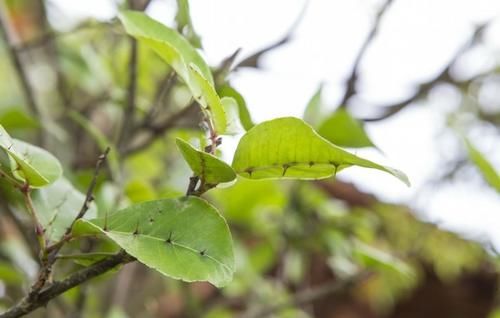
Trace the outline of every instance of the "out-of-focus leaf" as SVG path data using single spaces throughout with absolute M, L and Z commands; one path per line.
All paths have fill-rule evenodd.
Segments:
M 3 261 L 0 261 L 0 281 L 4 282 L 7 284 L 16 285 L 18 286 L 24 283 L 25 279 L 24 275 L 17 270 L 13 265 Z
M 185 32 L 185 36 L 188 38 L 190 43 L 197 48 L 201 48 L 201 40 L 199 36 L 194 29 L 190 13 L 189 2 L 188 0 L 177 0 L 177 4 L 178 8 L 177 13 L 175 19 L 176 20 L 178 29 Z
M 27 129 L 36 128 L 40 125 L 34 118 L 30 116 L 24 111 L 23 111 L 21 107 L 15 106 L 13 107 L 8 107 L 4 110 L 0 110 L 0 122 L 6 130 L 23 129 Z
M 308 103 L 305 109 L 303 116 L 304 121 L 308 123 L 313 127 L 317 128 L 320 122 L 323 117 L 322 106 L 323 108 L 322 93 L 322 85 L 320 85 L 315 93 L 311 98 Z
M 52 184 L 33 192 L 32 197 L 33 203 L 41 223 L 45 230 L 45 235 L 49 240 L 54 241 L 61 239 L 67 229 L 73 221 L 84 203 L 85 197 L 81 192 L 74 188 L 72 184 L 65 178 L 61 177 Z M 85 218 L 95 218 L 97 215 L 97 209 L 94 203 L 91 203 L 85 215 Z
M 310 126 L 298 118 L 285 117 L 272 120 L 256 125 L 243 136 L 238 145 L 232 165 L 235 171 L 240 175 L 247 178 L 256 179 L 281 178 L 296 179 L 318 179 L 330 177 L 342 169 L 353 165 L 380 170 L 389 173 L 409 186 L 409 181 L 406 175 L 398 170 L 378 164 L 350 153 L 329 142 L 316 133 Z
M 152 185 L 148 182 L 144 180 L 140 179 L 135 179 L 128 182 L 125 187 L 125 193 L 130 200 L 134 203 L 149 201 L 153 200 L 157 198 L 157 194 L 155 190 Z
M 235 99 L 238 105 L 238 109 L 239 119 L 241 124 L 245 130 L 251 129 L 254 125 L 246 103 L 242 95 L 232 87 L 228 85 L 223 85 L 218 91 L 219 95 L 225 97 L 231 97 Z
M 474 163 L 481 173 L 486 182 L 491 186 L 497 191 L 500 192 L 500 175 L 489 161 L 485 157 L 467 138 L 464 139 L 469 158 Z
M 353 248 L 353 253 L 355 258 L 364 266 L 368 268 L 395 271 L 402 274 L 409 275 L 415 275 L 411 267 L 399 259 L 381 250 L 365 244 L 357 240 Z
M 196 281 L 207 281 L 217 286 L 222 286 L 231 281 L 234 270 L 234 259 L 231 235 L 224 219 L 213 206 L 204 200 L 196 197 L 184 197 L 177 199 L 169 199 L 146 202 L 134 205 L 102 218 L 91 220 L 79 220 L 74 229 L 74 234 L 91 233 L 102 233 L 112 240 L 131 255 L 137 258 L 137 260 L 167 276 L 189 282 Z
M 229 182 L 235 179 L 236 175 L 233 169 L 227 164 L 213 155 L 196 149 L 184 140 L 177 138 L 176 143 L 184 158 L 194 173 L 202 179 L 208 184 L 215 185 L 220 183 Z
M 62 175 L 62 168 L 58 160 L 51 154 L 45 150 L 17 139 L 12 139 L 0 124 L 0 147 L 8 154 L 10 163 L 10 168 L 13 176 L 17 179 L 23 182 L 27 182 L 32 187 L 42 187 L 54 182 Z
M 327 140 L 341 147 L 359 148 L 366 147 L 374 147 L 374 145 L 367 134 L 361 122 L 351 116 L 351 114 L 344 108 L 342 107 L 338 109 L 319 126 L 318 133 Z

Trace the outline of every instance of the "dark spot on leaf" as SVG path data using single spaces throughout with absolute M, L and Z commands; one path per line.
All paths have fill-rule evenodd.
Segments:
M 202 250 L 201 252 L 200 250 L 200 255 L 202 256 L 206 256 L 205 255 L 206 250 Z
M 312 161 L 309 162 L 309 167 L 312 167 L 315 163 Z

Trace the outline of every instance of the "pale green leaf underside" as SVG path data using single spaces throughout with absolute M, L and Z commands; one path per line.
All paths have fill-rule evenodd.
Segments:
M 238 105 L 238 113 L 240 122 L 244 129 L 247 130 L 251 129 L 254 125 L 251 116 L 249 112 L 245 101 L 242 95 L 232 87 L 228 85 L 225 85 L 218 89 L 219 96 L 230 97 L 235 99 Z
M 485 157 L 481 152 L 477 150 L 473 144 L 467 139 L 464 139 L 470 160 L 474 163 L 481 173 L 486 182 L 491 186 L 497 191 L 500 192 L 500 175 L 489 161 Z
M 210 69 L 204 60 L 195 48 L 181 35 L 175 30 L 168 27 L 140 12 L 136 11 L 125 11 L 120 13 L 119 17 L 125 28 L 127 33 L 141 40 L 151 40 L 146 44 L 158 43 L 153 49 L 161 56 L 165 57 L 161 52 L 168 52 L 173 50 L 177 52 L 178 56 L 182 57 L 184 67 L 192 63 L 198 66 L 204 77 L 213 85 L 213 78 Z M 186 75 L 186 72 L 182 72 L 178 75 Z M 163 49 L 163 44 L 166 49 Z M 170 64 L 171 61 L 167 60 Z
M 153 268 L 167 276 L 189 282 L 196 281 L 207 281 L 217 286 L 223 286 L 231 280 L 234 270 L 234 259 L 231 236 L 225 220 L 214 207 L 202 199 L 195 197 L 185 197 L 177 199 L 167 199 L 140 203 L 109 215 L 105 218 L 78 221 L 74 230 L 76 234 L 99 232 L 105 235 L 115 242 L 128 253 L 147 266 Z
M 191 89 L 194 97 L 206 111 L 210 112 L 212 116 L 215 130 L 220 134 L 224 134 L 226 132 L 227 124 L 226 114 L 225 113 L 224 108 L 220 99 L 212 84 L 204 77 L 200 69 L 195 64 L 191 63 L 189 65 L 189 74 L 192 81 L 192 87 Z
M 72 184 L 66 179 L 62 177 L 52 184 L 33 192 L 32 197 L 34 206 L 41 223 L 45 230 L 46 237 L 51 241 L 56 241 L 60 239 L 68 228 L 72 223 L 78 213 L 80 208 L 83 204 L 85 197 L 81 192 L 74 188 Z M 95 218 L 97 215 L 96 205 L 92 203 L 85 215 L 85 218 Z
M 125 11 L 120 14 L 120 18 L 128 34 L 129 34 L 140 40 L 151 48 L 164 60 L 172 67 L 189 88 L 193 96 L 212 120 L 218 134 L 224 134 L 226 129 L 227 124 L 224 110 L 219 97 L 214 88 L 214 82 L 209 67 L 193 46 L 181 35 L 176 31 L 152 19 L 143 13 L 131 11 Z
M 323 137 L 336 145 L 343 147 L 359 148 L 366 147 L 373 147 L 374 145 L 367 134 L 361 122 L 351 116 L 351 114 L 344 108 L 339 108 L 319 126 L 318 133 Z
M 216 157 L 208 153 L 200 151 L 196 149 L 184 140 L 177 138 L 176 143 L 184 158 L 194 173 L 205 181 L 205 183 L 214 185 L 220 183 L 229 182 L 235 179 L 236 175 L 232 167 Z
M 58 160 L 51 154 L 45 150 L 17 139 L 12 139 L 0 124 L 0 146 L 7 154 L 9 158 L 12 175 L 17 179 L 23 182 L 27 182 L 32 187 L 43 187 L 57 180 L 62 174 L 62 168 Z
M 232 165 L 235 171 L 241 176 L 253 179 L 280 178 L 299 179 L 318 179 L 330 177 L 342 169 L 351 166 L 358 166 L 376 169 L 389 173 L 409 186 L 409 181 L 406 175 L 398 170 L 378 164 L 350 153 L 334 145 L 316 133 L 311 126 L 298 118 L 290 117 L 285 117 L 267 121 L 255 126 L 244 135 L 240 141 L 236 150 Z

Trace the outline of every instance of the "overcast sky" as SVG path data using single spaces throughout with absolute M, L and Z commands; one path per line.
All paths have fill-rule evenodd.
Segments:
M 353 168 L 341 173 L 340 178 L 354 182 L 362 188 L 388 200 L 411 204 L 428 219 L 482 241 L 491 240 L 500 249 L 500 197 L 493 190 L 478 187 L 479 182 L 451 184 L 426 191 L 424 182 L 436 174 L 439 162 L 445 159 L 441 134 L 446 113 L 457 106 L 458 99 L 445 89 L 441 94 L 434 94 L 425 105 L 421 103 L 384 122 L 366 125 L 373 140 L 383 151 L 385 156 L 375 151 L 363 150 L 358 153 L 394 166 L 406 172 L 414 185 L 408 189 L 395 179 L 375 171 Z M 244 96 L 255 120 L 260 121 L 282 116 L 301 116 L 307 101 L 321 82 L 325 83 L 324 91 L 326 103 L 333 109 L 343 91 L 343 85 L 358 50 L 370 29 L 381 1 L 365 0 L 310 0 L 303 17 L 295 32 L 293 41 L 265 57 L 263 71 L 243 70 L 234 75 L 233 83 Z M 395 0 L 382 21 L 378 36 L 370 47 L 361 65 L 360 103 L 366 107 L 397 101 L 408 96 L 417 83 L 430 79 L 449 61 L 470 36 L 475 25 L 500 16 L 500 0 Z M 304 7 L 304 0 L 191 0 L 191 7 L 194 24 L 203 41 L 204 53 L 210 64 L 214 65 L 241 47 L 243 56 L 278 40 L 286 33 Z M 67 0 L 50 0 L 59 13 L 53 22 L 60 25 L 90 16 L 108 20 L 116 15 L 115 1 L 89 0 L 76 2 Z M 457 70 L 464 75 L 497 63 L 500 55 L 500 24 L 498 20 L 487 34 L 487 44 L 463 59 Z M 175 0 L 155 0 L 148 10 L 149 14 L 167 24 L 171 24 L 175 13 Z M 500 148 L 494 152 L 495 139 L 485 136 L 480 148 L 492 155 L 492 159 L 500 168 Z M 237 142 L 226 140 L 224 148 L 230 150 Z

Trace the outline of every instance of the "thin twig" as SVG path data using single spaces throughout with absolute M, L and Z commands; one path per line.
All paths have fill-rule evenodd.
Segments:
M 466 85 L 485 75 L 481 74 L 465 81 L 454 80 L 450 73 L 452 68 L 458 59 L 469 49 L 478 42 L 489 23 L 489 21 L 477 27 L 470 38 L 462 46 L 438 75 L 426 82 L 420 84 L 412 95 L 406 99 L 397 103 L 383 107 L 382 114 L 376 117 L 363 119 L 363 121 L 368 122 L 380 121 L 388 118 L 396 114 L 403 109 L 418 100 L 426 96 L 430 91 L 434 87 L 441 82 L 450 83 L 460 87 Z
M 197 103 L 193 102 L 172 115 L 163 122 L 159 124 L 154 125 L 150 125 L 148 128 L 150 134 L 146 138 L 142 139 L 139 143 L 130 145 L 126 148 L 121 151 L 122 156 L 128 156 L 147 147 L 153 143 L 157 138 L 161 136 L 176 125 L 180 119 L 184 117 L 196 108 L 197 108 Z
M 138 43 L 136 39 L 130 37 L 130 55 L 128 71 L 129 75 L 129 81 L 127 91 L 127 105 L 124 113 L 124 117 L 118 141 L 118 144 L 121 149 L 129 136 L 130 129 L 134 126 L 135 113 L 136 107 L 136 101 L 138 62 Z
M 356 87 L 358 79 L 359 67 L 362 60 L 368 48 L 373 41 L 377 34 L 379 27 L 381 21 L 383 16 L 393 1 L 394 0 L 387 0 L 376 15 L 375 20 L 372 27 L 370 31 L 358 52 L 358 53 L 354 61 L 350 75 L 346 82 L 346 88 L 343 96 L 340 103 L 339 102 L 339 107 L 347 107 L 347 103 L 351 97 L 356 94 Z
M 0 318 L 15 318 L 23 316 L 31 312 L 40 307 L 44 306 L 51 300 L 72 288 L 81 284 L 93 278 L 103 274 L 121 264 L 125 264 L 135 260 L 135 259 L 123 251 L 97 262 L 92 265 L 81 270 L 71 275 L 67 278 L 61 281 L 55 282 L 51 284 L 42 290 L 34 297 L 25 296 L 18 304 L 12 307 L 2 314 L 0 314 Z

